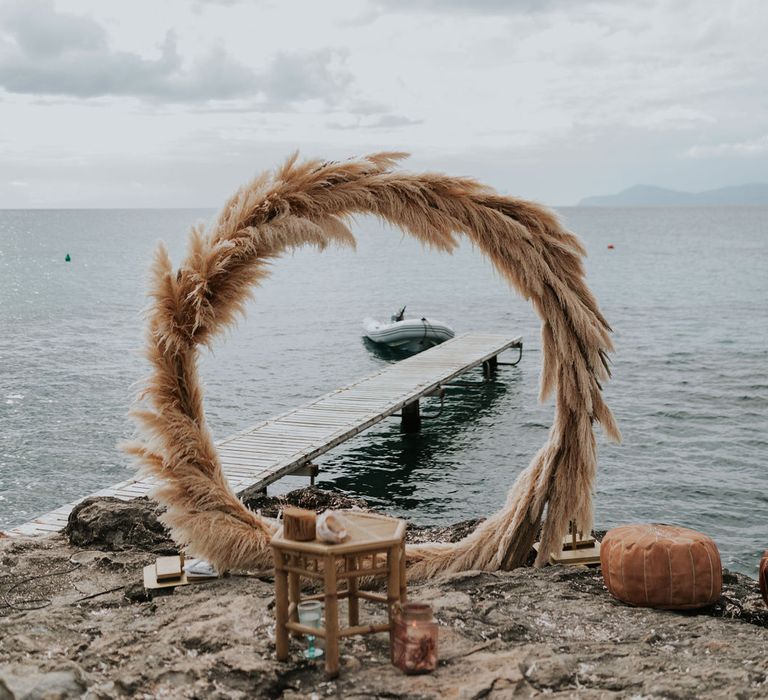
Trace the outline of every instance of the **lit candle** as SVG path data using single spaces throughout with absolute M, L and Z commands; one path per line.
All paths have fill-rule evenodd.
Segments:
M 431 605 L 416 603 L 406 603 L 401 608 L 395 619 L 395 627 L 393 657 L 394 664 L 406 674 L 426 673 L 436 670 L 438 657 L 437 643 L 438 639 L 438 624 L 433 620 Z

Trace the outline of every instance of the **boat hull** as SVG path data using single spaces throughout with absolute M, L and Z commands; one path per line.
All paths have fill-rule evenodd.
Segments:
M 439 344 L 454 337 L 455 333 L 449 326 L 439 321 L 427 319 L 407 319 L 387 323 L 383 323 L 371 318 L 366 318 L 363 323 L 365 335 L 370 341 L 408 352 L 419 352 Z

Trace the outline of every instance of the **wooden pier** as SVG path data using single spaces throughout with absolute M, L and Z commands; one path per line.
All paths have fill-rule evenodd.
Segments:
M 403 432 L 417 432 L 421 427 L 420 398 L 442 395 L 443 387 L 465 372 L 482 364 L 485 377 L 491 377 L 499 364 L 514 364 L 518 362 L 499 363 L 498 356 L 506 350 L 517 349 L 522 354 L 522 339 L 490 334 L 467 333 L 385 368 L 368 377 L 331 392 L 307 404 L 249 428 L 216 443 L 227 480 L 237 494 L 254 487 L 263 489 L 286 475 L 308 475 L 313 480 L 317 472 L 313 460 L 388 417 L 399 415 Z M 154 477 L 128 480 L 96 492 L 2 533 L 10 537 L 43 535 L 62 530 L 73 507 L 85 498 L 93 496 L 110 496 L 126 500 L 148 495 L 156 483 Z

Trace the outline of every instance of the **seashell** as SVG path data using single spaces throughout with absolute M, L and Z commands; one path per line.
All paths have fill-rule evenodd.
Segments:
M 328 510 L 318 516 L 316 524 L 316 535 L 319 540 L 330 543 L 339 543 L 344 541 L 348 536 L 348 524 L 346 518 L 340 513 L 336 511 Z

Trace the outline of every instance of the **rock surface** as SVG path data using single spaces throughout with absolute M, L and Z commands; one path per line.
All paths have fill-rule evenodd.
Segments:
M 44 540 L 0 540 L 0 698 L 222 698 L 495 698 L 552 696 L 594 698 L 762 698 L 768 696 L 768 614 L 754 580 L 726 573 L 724 595 L 716 605 L 698 614 L 631 608 L 610 597 L 597 570 L 573 568 L 520 569 L 510 572 L 467 572 L 409 586 L 409 598 L 432 603 L 440 627 L 438 672 L 426 676 L 406 677 L 389 664 L 387 635 L 348 638 L 342 642 L 341 677 L 327 682 L 321 666 L 303 659 L 304 639 L 291 639 L 291 659 L 283 664 L 274 659 L 273 583 L 269 572 L 254 572 L 179 588 L 170 595 L 148 597 L 140 584 L 141 567 L 155 559 L 152 553 L 118 542 L 122 550 L 84 553 L 59 535 Z M 383 620 L 383 610 L 365 605 L 363 619 Z
M 369 504 L 363 499 L 352 497 L 340 491 L 310 486 L 292 491 L 287 494 L 276 496 L 269 496 L 257 491 L 251 492 L 246 490 L 240 497 L 248 508 L 267 517 L 276 518 L 282 507 L 289 505 L 318 512 L 328 509 L 348 509 L 359 508 L 365 510 L 370 510 Z
M 369 503 L 363 499 L 351 497 L 342 492 L 310 486 L 279 496 L 267 496 L 257 492 L 252 494 L 246 492 L 243 497 L 244 502 L 252 511 L 261 512 L 264 516 L 275 518 L 283 506 L 290 505 L 320 512 L 327 509 L 348 509 L 359 508 L 365 510 L 373 510 Z M 452 542 L 460 540 L 474 529 L 481 519 L 471 519 L 447 526 L 421 526 L 408 522 L 406 537 L 407 542 L 419 543 L 439 541 Z
M 90 497 L 75 506 L 69 517 L 67 526 L 64 532 L 72 544 L 81 547 L 93 547 L 116 551 L 135 548 L 160 553 L 168 549 L 173 550 L 174 546 L 165 528 L 158 519 L 162 509 L 158 504 L 146 498 L 140 498 L 127 502 L 113 497 Z
M 120 551 L 128 549 L 139 549 L 159 554 L 174 551 L 174 545 L 159 518 L 163 508 L 147 498 L 139 498 L 129 502 L 109 497 L 91 497 L 81 502 L 73 509 L 64 532 L 71 544 L 80 547 L 93 547 L 110 551 Z M 284 505 L 291 505 L 320 512 L 327 509 L 372 509 L 365 500 L 351 497 L 339 491 L 309 487 L 305 487 L 280 496 L 268 496 L 258 492 L 243 494 L 243 501 L 251 510 L 262 513 L 265 517 L 276 518 Z M 456 541 L 468 534 L 481 520 L 474 519 L 447 526 L 436 527 L 420 526 L 409 523 L 407 537 L 408 542 Z

